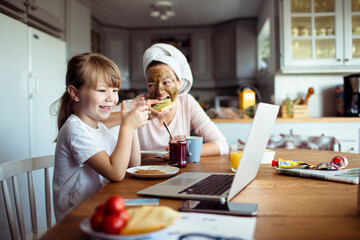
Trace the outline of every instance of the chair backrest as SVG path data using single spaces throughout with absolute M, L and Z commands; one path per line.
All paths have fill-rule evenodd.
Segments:
M 341 151 L 341 146 L 339 141 L 335 137 L 329 136 L 305 136 L 289 134 L 275 134 L 270 137 L 267 148 L 275 148 L 298 149 L 313 149 L 324 150 Z
M 0 178 L 8 221 L 12 239 L 17 239 L 18 237 L 16 226 L 16 222 L 13 209 L 14 211 L 7 180 L 12 180 L 13 190 L 15 204 L 15 208 L 17 217 L 17 221 L 21 239 L 25 239 L 26 235 L 23 210 L 22 207 L 22 200 L 20 196 L 19 186 L 17 179 L 17 175 L 24 173 L 27 173 L 27 184 L 28 190 L 31 220 L 33 238 L 37 239 L 38 231 L 36 207 L 35 195 L 34 190 L 33 171 L 43 169 L 44 171 L 45 194 L 46 216 L 47 228 L 52 227 L 52 206 L 50 184 L 51 186 L 50 172 L 50 168 L 54 166 L 54 155 L 43 156 L 7 162 L 0 165 Z

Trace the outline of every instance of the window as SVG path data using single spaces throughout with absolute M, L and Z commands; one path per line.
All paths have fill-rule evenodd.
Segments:
M 269 62 L 271 54 L 270 47 L 270 21 L 271 20 L 267 19 L 262 27 L 260 32 L 257 38 L 257 50 L 258 54 L 257 59 L 257 67 L 258 71 L 262 71 L 266 69 L 267 69 Z

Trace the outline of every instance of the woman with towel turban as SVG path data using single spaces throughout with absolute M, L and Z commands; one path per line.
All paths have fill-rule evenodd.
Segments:
M 225 138 L 217 127 L 210 119 L 193 96 L 188 93 L 193 83 L 193 79 L 190 67 L 185 56 L 178 49 L 173 46 L 168 44 L 159 43 L 153 45 L 144 52 L 143 59 L 143 66 L 149 95 L 145 97 L 149 106 L 163 102 L 163 99 L 170 98 L 175 103 L 172 108 L 165 111 L 158 111 L 150 107 L 150 119 L 146 125 L 138 129 L 138 133 L 141 147 L 141 150 L 158 150 L 162 151 L 168 148 L 169 135 L 162 122 L 166 122 L 173 135 L 184 135 L 189 136 L 192 129 L 196 135 L 203 137 L 204 143 L 201 152 L 201 156 L 222 155 L 228 154 L 228 146 Z

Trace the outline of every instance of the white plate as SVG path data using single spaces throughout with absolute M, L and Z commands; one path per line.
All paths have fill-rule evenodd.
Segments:
M 144 239 L 158 239 L 155 237 L 159 234 L 158 233 L 165 229 L 162 229 L 155 231 L 147 233 L 130 235 L 115 235 L 98 232 L 95 231 L 91 229 L 90 222 L 90 218 L 87 218 L 81 222 L 80 227 L 82 231 L 89 235 L 92 240 L 134 240 L 139 239 L 137 240 Z
M 166 154 L 168 154 L 168 151 L 152 151 L 142 150 L 141 152 L 141 156 L 151 156 L 160 157 Z
M 151 166 L 142 166 L 134 167 L 127 169 L 127 173 L 128 173 L 133 176 L 141 178 L 153 179 L 166 178 L 170 177 L 176 174 L 179 170 L 179 168 L 166 165 L 153 165 Z M 159 170 L 165 172 L 164 174 L 142 174 L 134 173 L 138 170 Z

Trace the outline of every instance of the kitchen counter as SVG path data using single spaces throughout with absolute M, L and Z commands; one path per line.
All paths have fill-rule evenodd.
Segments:
M 286 123 L 297 122 L 360 122 L 360 117 L 331 117 L 311 118 L 281 118 L 281 117 L 276 119 L 276 122 L 282 122 Z M 220 119 L 210 119 L 215 123 L 248 123 L 252 122 L 253 119 L 245 119 L 241 118 L 235 119 L 222 119 L 218 118 Z

